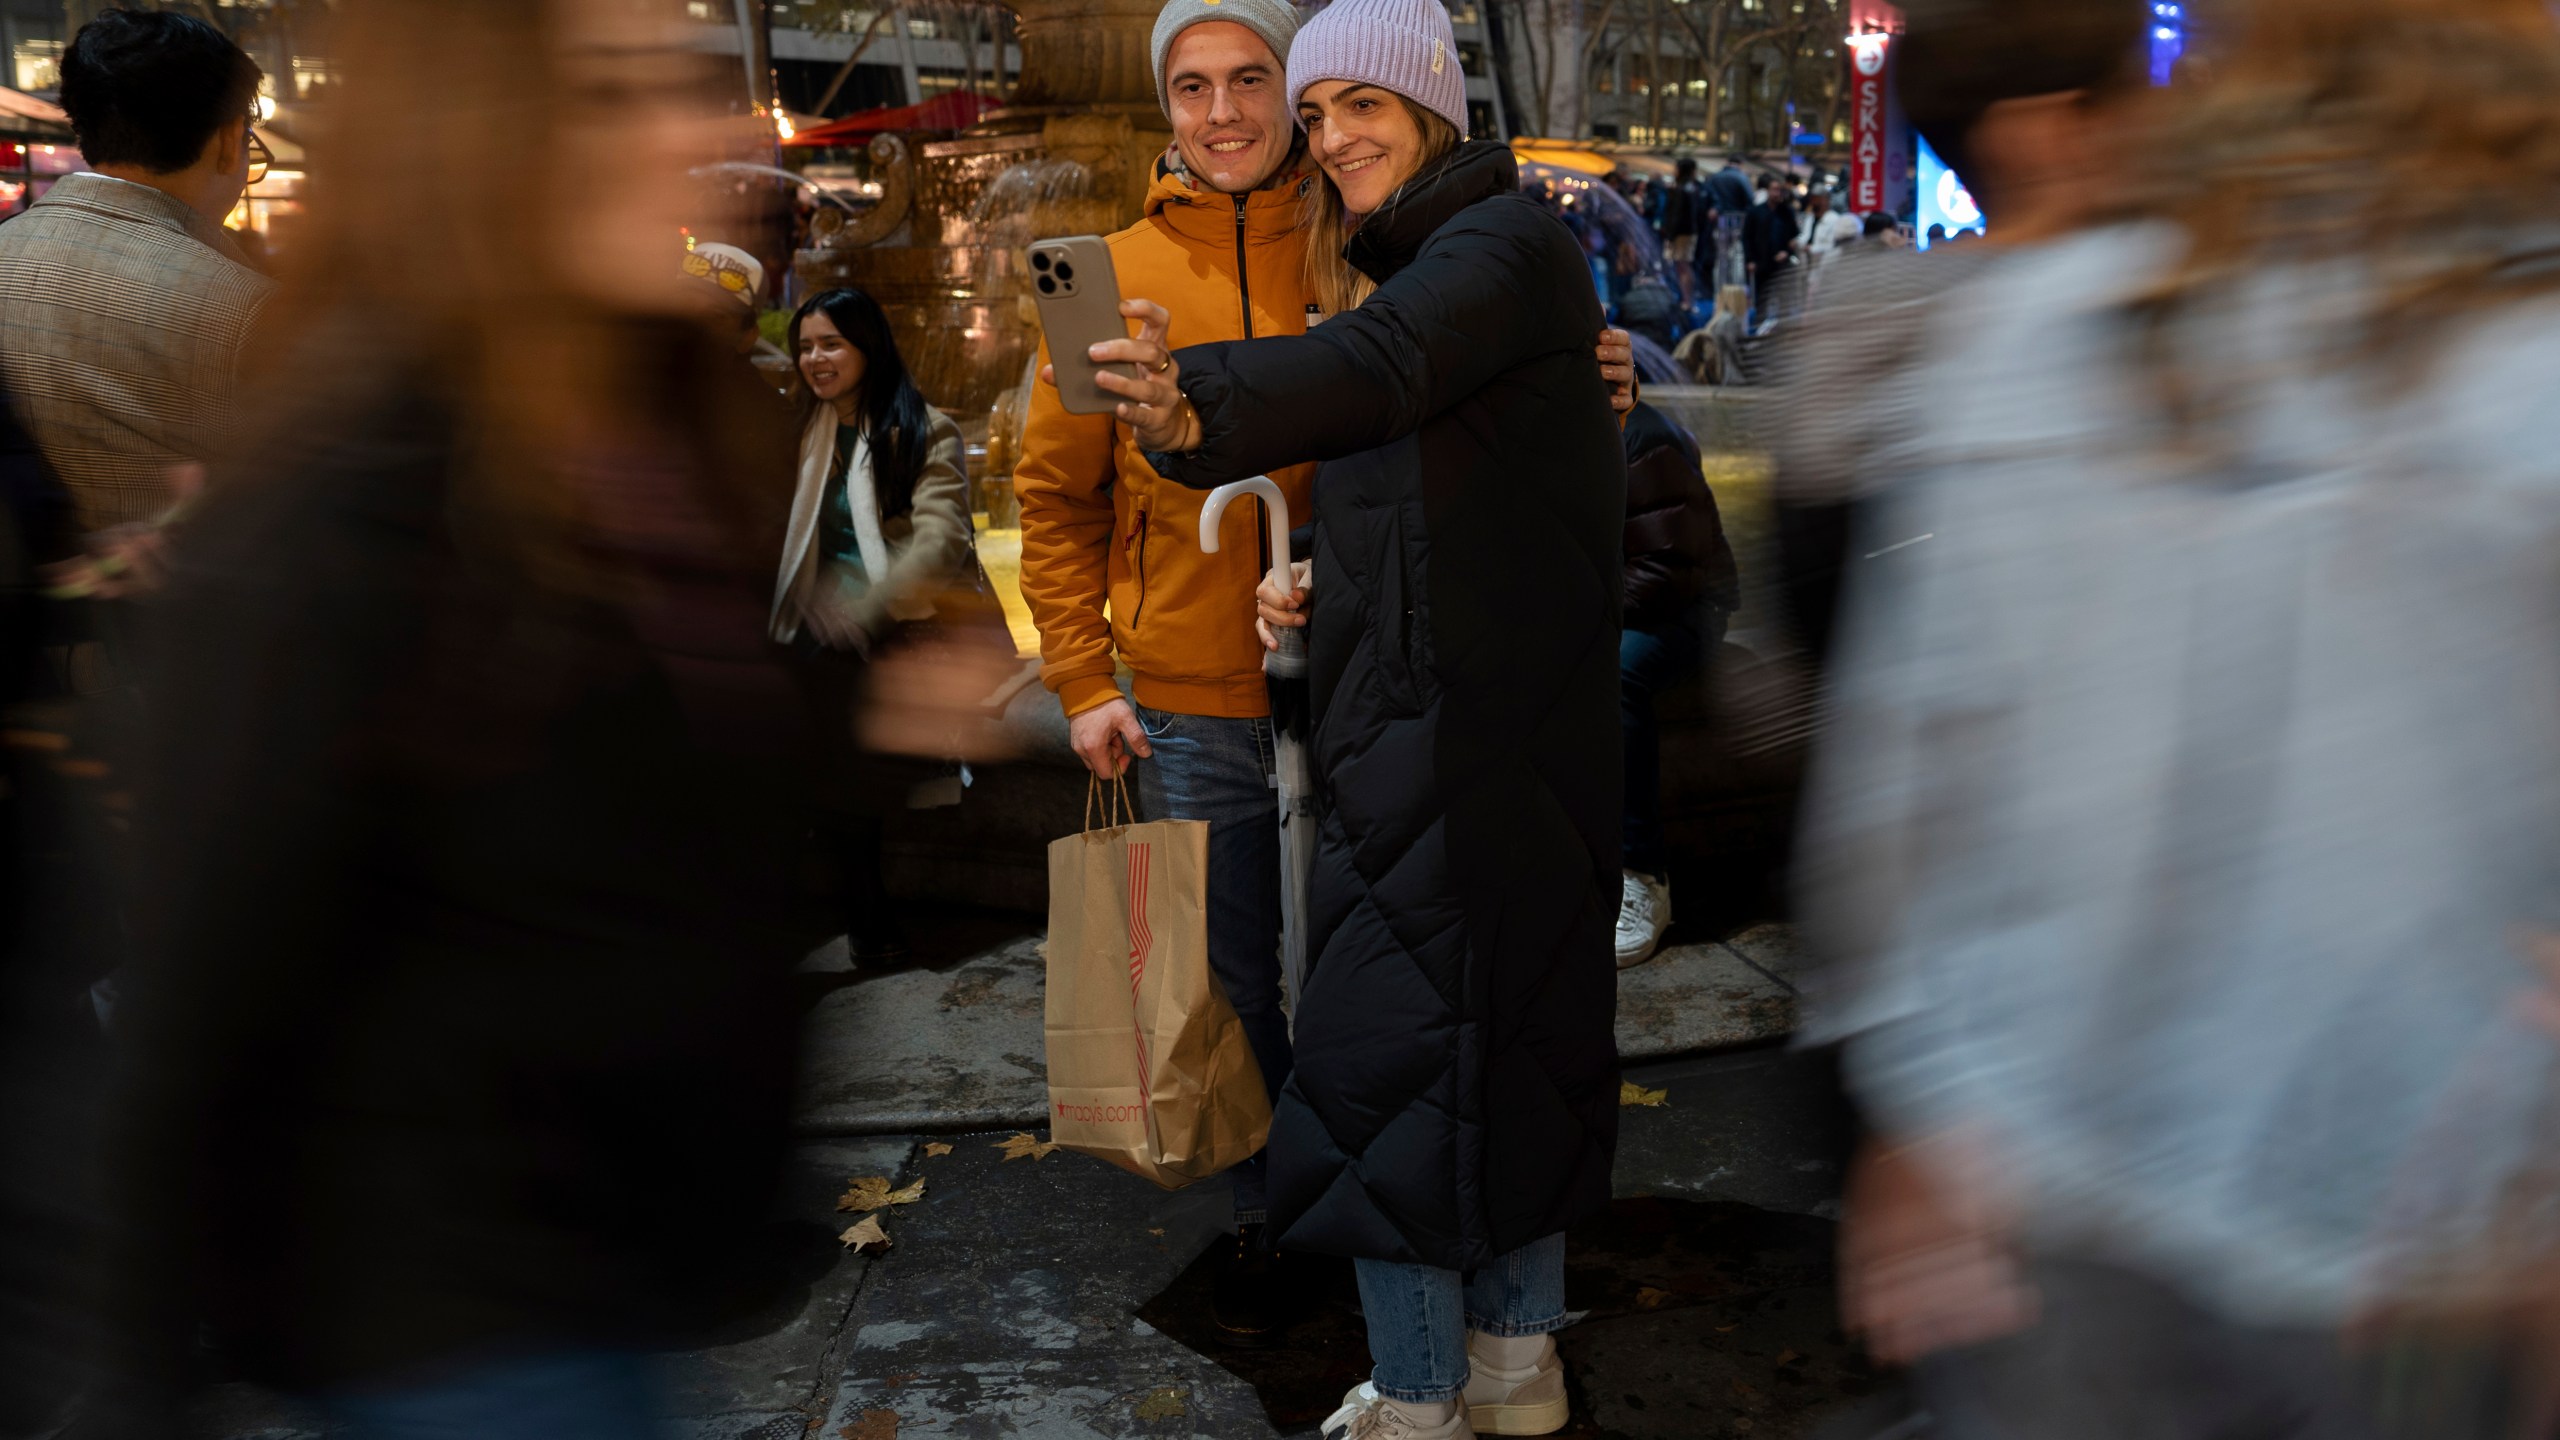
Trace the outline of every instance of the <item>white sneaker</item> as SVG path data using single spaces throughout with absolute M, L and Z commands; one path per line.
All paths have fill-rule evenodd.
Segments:
M 1380 1396 L 1372 1383 L 1364 1382 L 1346 1394 L 1343 1407 L 1325 1420 L 1319 1430 L 1323 1440 L 1473 1440 L 1476 1433 L 1470 1426 L 1466 1405 L 1454 1406 L 1455 1413 L 1443 1422 L 1425 1423 L 1398 1402 Z
M 1621 910 L 1617 922 L 1615 939 L 1616 965 L 1622 970 L 1639 964 L 1652 957 L 1672 920 L 1671 898 L 1666 884 L 1632 870 L 1623 873 Z
M 1478 1351 L 1476 1334 L 1469 1332 L 1470 1378 L 1463 1399 L 1473 1433 L 1483 1436 L 1532 1436 L 1552 1434 L 1565 1426 L 1570 1415 L 1562 1363 L 1551 1339 L 1541 1359 L 1529 1368 L 1504 1369 L 1490 1365 Z

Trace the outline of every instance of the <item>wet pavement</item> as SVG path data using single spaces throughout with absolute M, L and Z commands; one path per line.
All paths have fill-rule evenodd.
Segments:
M 1218 1181 L 1174 1193 L 1070 1152 L 1009 1158 L 1015 984 L 1036 946 L 1015 933 L 953 960 L 860 981 L 816 963 L 808 976 L 823 1033 L 826 1007 L 912 989 L 907 1027 L 958 1012 L 915 1052 L 936 1062 L 912 1083 L 864 1095 L 846 1087 L 803 1115 L 804 1128 L 902 1125 L 906 1133 L 809 1137 L 796 1154 L 785 1219 L 796 1283 L 790 1296 L 701 1350 L 665 1357 L 674 1435 L 682 1440 L 938 1440 L 942 1437 L 1305 1437 L 1366 1372 L 1366 1347 L 1347 1265 L 1311 1265 L 1309 1315 L 1280 1347 L 1245 1352 L 1219 1345 L 1208 1305 L 1214 1257 L 1229 1228 L 1229 1199 Z M 1809 1435 L 1825 1415 L 1883 1388 L 1839 1337 L 1830 1284 L 1844 1123 L 1828 1059 L 1764 1045 L 1630 1064 L 1626 1077 L 1660 1101 L 1626 1107 L 1613 1209 L 1569 1237 L 1568 1304 L 1583 1317 L 1558 1337 L 1574 1390 L 1569 1436 L 1656 1440 Z M 1766 1032 L 1778 1007 L 1792 1007 L 1787 938 L 1757 931 L 1691 959 L 1692 974 L 1628 972 L 1626 987 L 1762 1008 L 1754 1018 L 1684 1016 L 1684 1033 Z M 317 1440 L 325 1431 L 269 1396 L 231 1386 L 204 1413 L 208 1433 L 248 1440 Z M 847 1182 L 867 1176 L 924 1188 L 919 1199 L 878 1211 L 890 1248 L 860 1255 L 836 1244 Z M 1037 1009 L 1026 1058 L 1037 1064 Z

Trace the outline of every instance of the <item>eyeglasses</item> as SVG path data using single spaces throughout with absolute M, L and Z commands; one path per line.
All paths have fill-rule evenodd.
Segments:
M 272 152 L 252 128 L 246 132 L 247 149 L 249 162 L 246 174 L 246 183 L 253 186 L 266 178 L 275 158 Z

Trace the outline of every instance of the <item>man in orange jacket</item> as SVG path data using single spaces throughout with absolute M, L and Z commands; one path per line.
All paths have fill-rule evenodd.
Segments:
M 1260 502 L 1227 513 L 1217 555 L 1198 543 L 1203 494 L 1159 479 L 1111 415 L 1068 415 L 1053 384 L 1035 385 L 1015 479 L 1023 526 L 1022 588 L 1042 636 L 1044 681 L 1066 708 L 1075 752 L 1105 779 L 1130 769 L 1146 816 L 1210 822 L 1208 959 L 1240 1016 L 1270 1093 L 1276 1096 L 1291 1067 L 1278 964 L 1281 882 L 1271 724 L 1252 596 L 1266 566 Z M 1313 178 L 1285 100 L 1285 58 L 1298 18 L 1288 0 L 1169 0 L 1154 31 L 1155 79 L 1175 133 L 1137 224 L 1108 238 L 1122 295 L 1158 300 L 1182 317 L 1177 344 L 1303 333 L 1308 319 L 1301 203 Z M 1286 1323 L 1288 1308 L 1263 1237 L 1263 1163 L 1258 1155 L 1232 1172 L 1238 1237 L 1217 1278 L 1216 1321 L 1237 1344 L 1270 1338 Z M 1311 515 L 1312 465 L 1275 472 L 1294 524 Z M 1134 706 L 1115 682 L 1115 653 L 1133 671 Z
M 1145 816 L 1209 822 L 1208 960 L 1241 1019 L 1270 1093 L 1277 1096 L 1292 1064 L 1280 982 L 1281 878 L 1269 700 L 1254 623 L 1254 591 L 1269 565 L 1261 503 L 1228 511 L 1216 555 L 1198 543 L 1203 493 L 1161 480 L 1110 415 L 1068 415 L 1053 384 L 1035 384 L 1015 480 L 1023 523 L 1022 588 L 1042 637 L 1044 682 L 1062 700 L 1076 754 L 1105 780 L 1130 771 Z M 1108 238 L 1122 296 L 1157 301 L 1178 317 L 1174 346 L 1303 332 L 1316 316 L 1306 281 L 1305 199 L 1318 180 L 1285 99 L 1285 62 L 1298 14 L 1288 0 L 1168 0 L 1152 35 L 1155 76 L 1174 134 L 1137 224 Z M 1263 1163 L 1258 1155 L 1232 1172 L 1238 1237 L 1219 1274 L 1213 1302 L 1218 1324 L 1236 1344 L 1266 1342 L 1287 1322 L 1288 1308 L 1264 1235 Z M 1311 518 L 1312 464 L 1274 472 L 1295 524 Z M 1623 386 L 1630 379 L 1623 335 L 1603 334 L 1603 369 Z M 1133 672 L 1134 705 L 1117 687 L 1115 656 Z

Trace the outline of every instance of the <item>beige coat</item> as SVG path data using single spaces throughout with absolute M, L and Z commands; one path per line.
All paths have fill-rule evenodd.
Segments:
M 921 619 L 934 614 L 933 596 L 958 580 L 975 546 L 961 436 L 956 425 L 938 410 L 929 410 L 931 430 L 908 513 L 881 518 L 867 445 L 856 446 L 848 487 L 871 584 L 855 602 L 854 620 L 869 637 L 882 638 L 897 621 Z M 772 637 L 787 644 L 797 636 L 807 603 L 819 584 L 821 565 L 817 539 L 824 492 L 833 464 L 837 418 L 830 406 L 814 406 L 804 429 L 797 485 L 780 563 L 771 622 Z
M 211 460 L 225 447 L 242 418 L 235 376 L 241 347 L 274 286 L 249 266 L 226 232 L 158 189 L 101 175 L 75 174 L 61 179 L 25 213 L 0 227 L 0 372 L 30 432 L 63 479 L 84 529 L 152 519 L 173 503 L 167 473 L 176 462 Z

